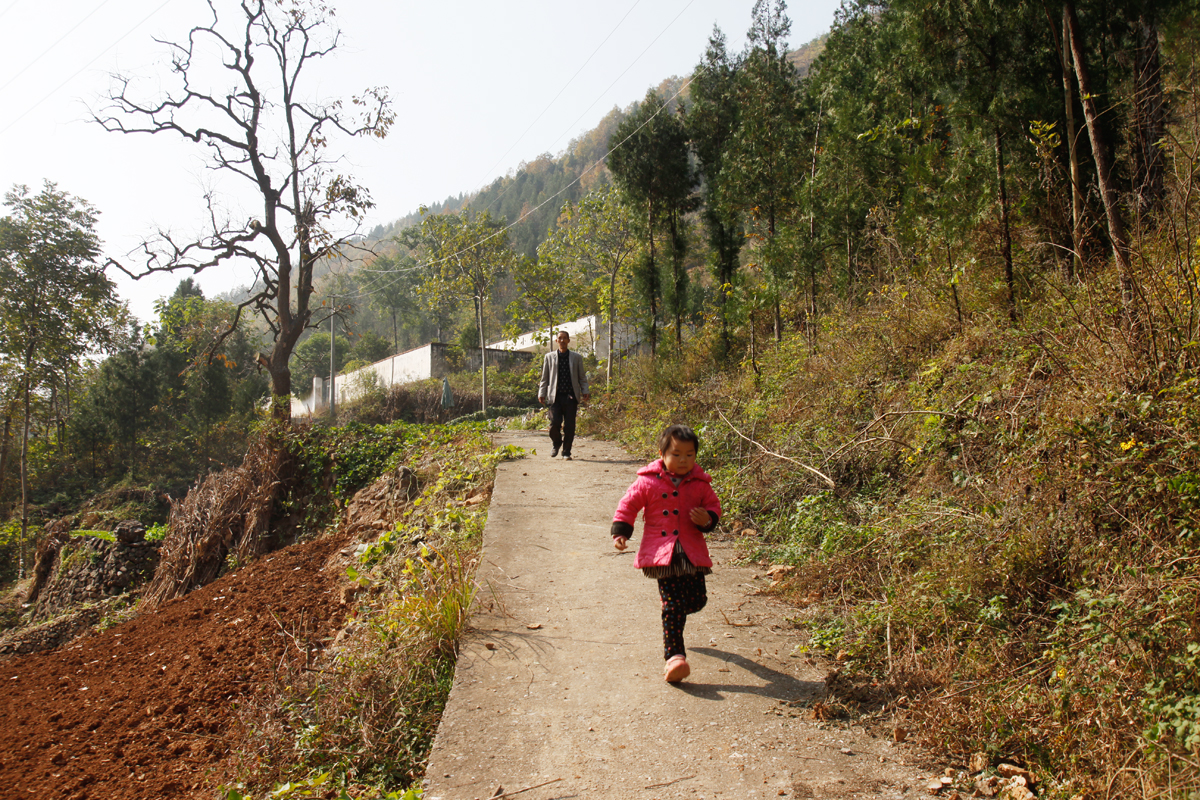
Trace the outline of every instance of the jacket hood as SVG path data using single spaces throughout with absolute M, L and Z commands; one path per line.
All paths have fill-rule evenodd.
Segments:
M 662 476 L 664 480 L 669 480 L 666 476 L 667 472 L 666 468 L 661 458 L 637 470 L 638 476 L 657 477 Z M 707 473 L 697 464 L 696 464 L 688 475 L 684 476 L 684 480 L 697 480 L 711 484 L 712 480 L 711 476 Z

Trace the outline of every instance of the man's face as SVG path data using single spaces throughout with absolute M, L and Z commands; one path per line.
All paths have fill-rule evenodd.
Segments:
M 567 352 L 570 338 L 568 333 L 564 331 L 560 331 L 557 336 L 557 343 L 559 352 Z

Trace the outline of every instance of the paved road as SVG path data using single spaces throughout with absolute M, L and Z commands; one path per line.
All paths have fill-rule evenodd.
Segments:
M 485 530 L 480 592 L 427 771 L 425 800 L 470 800 L 518 792 L 523 800 L 558 798 L 652 798 L 898 797 L 922 776 L 903 764 L 900 751 L 859 731 L 814 723 L 801 703 L 824 693 L 823 671 L 796 653 L 797 634 L 780 620 L 788 611 L 757 593 L 754 570 L 733 565 L 734 550 L 716 543 L 707 609 L 691 617 L 685 633 L 693 675 L 677 687 L 663 682 L 660 607 L 655 584 L 633 567 L 634 548 L 617 554 L 608 533 L 613 510 L 641 464 L 613 444 L 577 438 L 573 462 L 550 458 L 546 433 L 513 431 L 496 436 L 497 445 L 514 444 L 539 453 L 500 465 Z

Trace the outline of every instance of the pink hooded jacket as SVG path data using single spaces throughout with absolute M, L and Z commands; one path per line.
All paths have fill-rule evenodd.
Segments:
M 702 531 L 690 520 L 689 511 L 698 506 L 710 511 L 715 524 L 721 513 L 720 502 L 711 486 L 711 477 L 697 464 L 676 488 L 660 459 L 638 470 L 638 477 L 621 500 L 614 515 L 614 535 L 618 535 L 616 522 L 632 526 L 639 511 L 644 510 L 644 531 L 635 562 L 635 568 L 670 565 L 676 540 L 680 541 L 687 557 L 696 567 L 711 567 L 712 563 Z

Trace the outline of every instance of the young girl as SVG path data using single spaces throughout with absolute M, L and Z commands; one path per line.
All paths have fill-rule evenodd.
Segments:
M 704 575 L 711 574 L 712 563 L 703 533 L 714 530 L 721 511 L 720 503 L 711 486 L 711 477 L 695 463 L 700 443 L 694 431 L 685 425 L 671 425 L 662 432 L 658 442 L 661 458 L 639 470 L 637 480 L 630 486 L 615 512 L 611 530 L 616 550 L 625 550 L 639 510 L 644 510 L 644 532 L 634 565 L 648 577 L 657 579 L 662 603 L 665 666 L 664 675 L 666 682 L 677 683 L 691 674 L 682 639 L 687 615 L 702 610 L 707 601 Z

